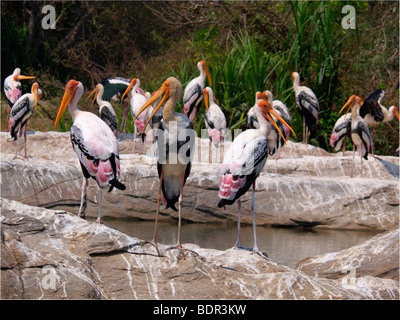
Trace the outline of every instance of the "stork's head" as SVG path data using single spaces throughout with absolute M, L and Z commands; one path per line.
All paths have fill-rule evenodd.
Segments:
M 125 96 L 136 84 L 140 85 L 140 80 L 136 78 L 133 78 L 125 91 L 121 98 L 121 101 L 123 101 Z
M 359 96 L 353 95 L 352 95 L 346 103 L 341 109 L 339 112 L 339 116 L 341 114 L 343 110 L 347 107 L 347 112 L 348 112 L 354 107 L 361 107 L 363 103 L 363 101 Z
M 259 101 L 258 100 L 257 106 L 262 110 L 264 118 L 266 119 L 274 126 L 282 137 L 286 144 L 286 140 L 284 134 L 283 134 L 274 120 L 272 116 L 273 116 L 287 126 L 294 135 L 295 137 L 296 135 L 294 131 L 290 126 L 271 105 L 267 100 L 263 99 Z
M 13 77 L 14 81 L 18 82 L 18 81 L 22 80 L 33 79 L 37 78 L 34 76 L 25 76 L 20 74 L 21 72 L 20 68 L 16 68 L 13 73 Z
M 72 100 L 76 95 L 79 91 L 80 96 L 83 92 L 83 86 L 81 82 L 71 79 L 67 84 L 65 88 L 65 92 L 55 121 L 54 127 L 56 128 L 62 115 Z
M 200 60 L 202 61 L 199 61 L 197 65 L 199 70 L 200 70 L 201 73 L 201 70 L 205 70 L 204 71 L 208 79 L 210 87 L 212 84 L 212 82 L 210 74 L 206 64 L 204 60 Z

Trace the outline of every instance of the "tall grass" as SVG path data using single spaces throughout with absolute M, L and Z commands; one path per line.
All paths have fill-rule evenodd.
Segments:
M 292 124 L 298 139 L 302 141 L 302 121 L 296 108 L 291 73 L 295 71 L 299 72 L 306 85 L 313 89 L 319 99 L 320 105 L 320 115 L 318 127 L 312 133 L 310 143 L 329 150 L 329 137 L 338 115 L 331 113 L 331 108 L 338 98 L 338 69 L 341 53 L 342 43 L 345 38 L 340 22 L 341 16 L 340 4 L 322 1 L 294 1 L 283 4 L 287 10 L 287 22 L 289 26 L 287 34 L 282 35 L 281 47 L 272 52 L 264 49 L 268 46 L 264 43 L 257 42 L 255 37 L 242 33 L 233 38 L 226 54 L 205 52 L 203 59 L 206 60 L 213 78 L 213 89 L 215 96 L 227 119 L 229 129 L 245 128 L 247 112 L 254 104 L 256 91 L 270 90 L 273 94 L 275 99 L 279 99 L 287 105 L 292 117 Z M 190 61 L 186 61 L 180 69 L 186 72 L 193 69 L 187 63 L 194 64 Z M 191 79 L 199 73 L 196 69 L 190 76 Z M 181 71 L 178 76 L 188 76 Z M 199 116 L 205 111 L 202 107 Z

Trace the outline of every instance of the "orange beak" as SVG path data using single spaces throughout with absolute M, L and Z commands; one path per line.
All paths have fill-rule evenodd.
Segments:
M 283 134 L 276 123 L 272 117 L 273 116 L 277 118 L 280 121 L 287 126 L 294 135 L 296 137 L 297 137 L 294 131 L 291 127 L 276 111 L 270 104 L 267 100 L 262 100 L 258 102 L 258 106 L 262 109 L 267 120 L 269 120 L 271 123 L 277 130 L 283 139 L 286 144 L 286 140 Z
M 141 108 L 135 117 L 134 116 L 133 123 L 139 115 L 145 110 L 151 106 L 156 100 L 164 94 L 165 94 L 161 100 L 158 105 L 153 111 L 153 112 L 149 117 L 148 121 L 146 122 L 144 130 L 145 130 L 148 124 L 151 120 L 152 118 L 166 101 L 169 98 L 170 94 L 170 84 L 168 80 L 166 80 L 160 88 L 155 92 L 153 94 L 146 102 Z
M 212 83 L 212 82 L 210 74 L 206 65 L 205 61 L 201 60 L 203 61 L 200 61 L 202 65 L 204 70 L 205 70 L 207 78 L 208 78 L 209 84 L 211 87 Z
M 209 106 L 209 95 L 207 90 L 206 89 L 205 87 L 203 90 L 204 101 L 205 103 L 206 110 L 208 110 Z
M 34 79 L 37 77 L 35 76 L 29 76 L 19 75 L 15 75 L 14 80 L 16 81 L 23 80 Z
M 55 121 L 54 128 L 57 128 L 57 126 L 62 115 L 66 109 L 73 98 L 75 94 L 76 89 L 79 83 L 79 82 L 75 80 L 71 80 L 67 83 L 64 95 Z
M 352 95 L 346 103 L 341 109 L 339 112 L 339 116 L 343 111 L 347 106 L 347 112 L 351 109 L 355 102 L 355 100 L 357 97 L 358 96 Z
M 136 78 L 133 78 L 127 88 L 123 95 L 122 94 L 121 101 L 123 101 L 125 96 L 132 88 L 135 84 L 136 84 L 137 80 Z
M 96 99 L 98 91 L 98 89 L 97 84 L 95 88 L 93 91 L 92 91 L 86 99 L 85 102 L 86 103 L 93 94 L 94 96 L 92 100 L 92 105 L 93 105 Z
M 397 119 L 398 121 L 399 119 L 399 114 L 398 107 L 395 106 L 393 112 Z

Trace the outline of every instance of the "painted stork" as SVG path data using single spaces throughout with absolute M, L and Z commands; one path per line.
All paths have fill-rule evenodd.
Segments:
M 300 86 L 300 75 L 296 72 L 292 72 L 293 86 L 295 93 L 296 105 L 301 116 L 303 120 L 303 143 L 307 143 L 309 132 L 318 121 L 319 103 L 317 98 L 314 92 L 309 88 L 305 86 Z
M 83 180 L 81 190 L 81 200 L 78 215 L 84 218 L 87 198 L 87 189 L 90 176 L 96 181 L 99 187 L 98 202 L 98 215 L 96 223 L 101 223 L 101 210 L 102 194 L 103 188 L 109 187 L 108 193 L 112 191 L 114 187 L 120 190 L 125 190 L 125 185 L 119 181 L 120 175 L 120 165 L 119 152 L 117 140 L 110 127 L 106 125 L 104 121 L 94 114 L 90 112 L 81 111 L 78 107 L 78 102 L 83 93 L 84 88 L 81 82 L 74 80 L 70 80 L 66 86 L 65 91 L 55 122 L 56 129 L 62 115 L 67 107 L 72 117 L 73 123 L 70 130 L 70 135 L 73 148 L 79 159 L 83 175 Z
M 185 115 L 192 121 L 195 119 L 200 105 L 203 99 L 203 90 L 205 87 L 205 80 L 207 76 L 210 87 L 212 83 L 210 74 L 206 65 L 205 61 L 203 60 L 197 63 L 197 67 L 200 73 L 200 75 L 189 82 L 185 88 L 183 96 L 183 110 Z
M 383 121 L 384 118 L 383 109 L 387 109 L 381 105 L 381 101 L 385 94 L 385 90 L 377 89 L 367 97 L 364 102 L 360 109 L 360 115 L 364 120 L 366 124 L 371 126 L 371 130 L 372 154 L 373 156 L 374 154 L 373 136 L 375 131 L 375 126 Z
M 351 138 L 351 126 L 352 118 L 351 113 L 347 113 L 343 115 L 342 115 L 336 122 L 333 129 L 332 128 L 332 133 L 330 139 L 330 146 L 336 151 L 340 150 L 342 148 L 343 155 L 344 155 L 346 143 L 345 144 L 346 140 L 347 137 Z
M 88 99 L 93 95 L 95 95 L 94 100 L 95 98 L 99 108 L 99 115 L 102 120 L 108 125 L 116 137 L 117 139 L 118 137 L 117 122 L 117 117 L 113 107 L 109 101 L 104 100 L 103 95 L 104 97 L 104 86 L 100 83 L 98 84 L 97 84 L 95 88 L 90 94 L 88 97 Z
M 149 98 L 145 94 L 139 93 L 138 90 L 140 86 L 140 80 L 136 78 L 133 78 L 130 83 L 128 87 L 124 93 L 122 99 L 131 91 L 130 109 L 132 116 L 134 119 L 134 137 L 136 138 L 141 137 L 143 142 L 145 136 L 144 131 L 145 127 L 148 117 L 148 112 L 142 113 L 138 118 L 137 116 L 139 111 Z
M 25 76 L 20 74 L 21 72 L 20 68 L 16 68 L 13 72 L 12 74 L 5 78 L 3 87 L 5 95 L 6 98 L 8 103 L 7 114 L 7 121 L 9 121 L 10 117 L 10 113 L 11 109 L 17 100 L 21 97 L 22 93 L 22 88 L 20 80 L 24 80 L 37 78 L 34 76 Z
M 273 96 L 271 91 L 267 90 L 262 93 L 262 97 L 268 101 L 270 105 L 272 105 L 273 109 L 286 121 L 283 123 L 277 119 L 273 118 L 276 123 L 281 131 L 284 131 L 285 135 L 285 139 L 288 140 L 290 136 L 291 127 L 288 127 L 285 123 L 290 124 L 291 118 L 287 106 L 278 100 L 273 100 Z M 269 154 L 272 155 L 279 152 L 279 148 L 285 144 L 285 141 L 276 129 L 273 127 L 268 137 L 268 142 Z M 294 136 L 296 136 L 295 132 L 293 131 Z M 277 155 L 277 159 L 280 157 Z
M 267 138 L 271 132 L 273 125 L 277 130 L 285 141 L 283 134 L 273 119 L 273 116 L 283 123 L 290 127 L 285 121 L 272 107 L 268 101 L 262 99 L 258 103 L 254 111 L 257 117 L 260 129 L 249 129 L 244 131 L 236 137 L 225 155 L 221 168 L 221 181 L 218 195 L 221 199 L 218 204 L 218 207 L 233 204 L 237 199 L 238 207 L 238 229 L 236 242 L 234 248 L 240 248 L 240 212 L 241 206 L 240 197 L 247 192 L 252 185 L 252 196 L 251 209 L 253 220 L 253 228 L 254 242 L 253 251 L 263 256 L 267 256 L 258 249 L 256 230 L 255 207 L 255 182 L 262 169 L 266 162 L 268 154 L 268 143 Z
M 249 110 L 247 114 L 247 124 L 248 128 L 253 129 L 258 129 L 260 128 L 255 111 L 255 107 L 257 106 L 258 102 L 262 100 L 263 98 L 263 93 L 257 90 L 255 100 L 255 105 L 251 108 Z
M 360 109 L 364 101 L 358 96 L 352 95 L 346 103 L 339 112 L 339 115 L 347 107 L 348 112 L 351 108 L 351 119 L 352 117 L 351 126 L 351 136 L 353 143 L 353 162 L 354 164 L 355 148 L 356 145 L 360 155 L 361 167 L 361 177 L 362 175 L 362 158 L 368 160 L 368 153 L 371 147 L 371 139 L 370 132 L 367 125 L 364 120 L 360 115 Z
M 265 92 L 256 92 L 256 104 L 249 110 L 248 115 L 248 126 L 253 129 L 258 129 L 259 127 L 255 113 L 255 110 L 259 101 L 263 99 L 268 101 L 279 115 L 284 119 L 286 123 L 290 124 L 291 119 L 290 114 L 286 105 L 279 100 L 273 100 L 273 96 L 271 91 L 266 90 Z M 276 161 L 279 158 L 279 148 L 284 145 L 284 141 L 278 131 L 273 127 L 268 137 L 268 147 L 270 156 L 277 153 Z M 273 118 L 279 129 L 285 133 L 285 139 L 288 140 L 290 136 L 290 132 L 292 129 L 277 119 Z M 297 135 L 292 131 L 295 136 Z
M 224 138 L 226 130 L 226 119 L 224 114 L 220 107 L 215 103 L 213 91 L 209 86 L 203 89 L 204 100 L 206 109 L 205 116 L 205 124 L 208 132 L 209 140 L 209 161 L 211 164 L 212 160 L 211 149 L 213 143 L 216 147 Z
M 194 151 L 195 135 L 192 125 L 188 117 L 183 114 L 174 112 L 176 105 L 182 97 L 182 84 L 175 77 L 170 77 L 164 81 L 160 88 L 143 106 L 136 116 L 137 117 L 148 108 L 160 97 L 164 94 L 158 106 L 154 109 L 146 124 L 147 125 L 163 104 L 163 118 L 160 124 L 160 129 L 164 135 L 158 137 L 159 147 L 159 152 L 157 162 L 157 167 L 159 179 L 159 184 L 155 227 L 153 237 L 150 242 L 154 245 L 158 252 L 156 233 L 161 196 L 161 192 L 163 196 L 163 202 L 166 207 L 178 212 L 178 226 L 177 245 L 171 248 L 176 248 L 182 251 L 187 250 L 182 247 L 181 242 L 181 221 L 183 198 L 183 189 L 191 170 L 191 163 Z M 178 201 L 178 209 L 174 206 Z
M 12 138 L 17 141 L 17 146 L 16 153 L 14 159 L 17 158 L 18 153 L 19 149 L 19 140 L 18 135 L 20 138 L 24 134 L 24 157 L 28 159 L 27 152 L 27 126 L 39 99 L 42 97 L 42 93 L 39 87 L 38 83 L 34 83 L 31 88 L 31 93 L 27 93 L 21 96 L 13 105 L 11 109 L 8 127 L 8 131 L 10 132 Z

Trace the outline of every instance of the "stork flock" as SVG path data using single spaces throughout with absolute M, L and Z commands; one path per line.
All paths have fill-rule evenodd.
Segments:
M 78 216 L 85 217 L 89 178 L 94 179 L 99 187 L 98 214 L 96 222 L 101 223 L 101 206 L 103 189 L 108 187 L 110 193 L 114 188 L 125 191 L 126 187 L 120 180 L 121 172 L 117 133 L 126 131 L 126 124 L 130 108 L 134 126 L 134 137 L 143 139 L 150 129 L 156 129 L 158 146 L 164 150 L 157 155 L 157 167 L 159 182 L 154 233 L 150 243 L 159 251 L 157 243 L 157 224 L 161 201 L 168 208 L 178 212 L 178 235 L 176 245 L 170 248 L 186 252 L 181 243 L 181 223 L 184 186 L 190 174 L 194 155 L 195 135 L 193 124 L 204 99 L 206 109 L 204 118 L 209 138 L 209 150 L 224 140 L 227 128 L 227 121 L 214 96 L 210 74 L 204 60 L 196 64 L 200 74 L 186 85 L 184 89 L 180 81 L 173 77 L 167 78 L 158 90 L 152 94 L 140 88 L 140 79 L 110 78 L 101 81 L 90 94 L 99 107 L 99 116 L 79 109 L 77 104 L 84 92 L 83 84 L 76 80 L 68 80 L 54 125 L 56 129 L 64 111 L 68 108 L 73 122 L 70 131 L 72 145 L 80 163 L 83 177 L 81 191 L 81 198 Z M 295 132 L 290 126 L 291 118 L 289 110 L 283 102 L 274 99 L 270 90 L 256 92 L 254 106 L 248 111 L 247 122 L 249 128 L 238 135 L 229 147 L 220 166 L 221 176 L 218 194 L 220 201 L 216 204 L 219 208 L 237 203 L 238 209 L 237 237 L 234 248 L 240 248 L 240 233 L 241 197 L 252 187 L 251 211 L 253 219 L 254 242 L 253 251 L 264 257 L 268 256 L 258 248 L 256 230 L 255 199 L 256 180 L 266 163 L 268 155 L 278 154 L 280 149 Z M 329 144 L 337 151 L 345 146 L 345 138 L 350 138 L 353 143 L 353 163 L 356 145 L 361 159 L 368 159 L 368 152 L 374 152 L 372 138 L 376 124 L 390 121 L 395 117 L 399 119 L 398 108 L 394 106 L 387 109 L 380 103 L 384 95 L 384 90 L 376 90 L 365 101 L 354 94 L 340 110 L 339 115 L 347 108 L 347 113 L 339 118 L 333 129 Z M 19 150 L 18 140 L 24 133 L 24 158 L 28 157 L 26 149 L 26 132 L 28 123 L 42 94 L 37 82 L 32 84 L 31 93 L 22 94 L 20 80 L 36 79 L 34 76 L 22 76 L 19 67 L 4 82 L 4 91 L 8 102 L 9 130 L 12 138 L 17 141 L 16 158 Z M 297 109 L 303 120 L 303 142 L 307 143 L 309 133 L 318 122 L 319 103 L 315 94 L 310 88 L 300 85 L 300 75 L 296 72 L 292 72 L 293 87 Z M 119 131 L 116 113 L 110 101 L 123 101 L 123 116 Z M 179 101 L 183 101 L 183 113 L 177 113 L 176 108 Z M 209 83 L 206 87 L 206 77 Z

